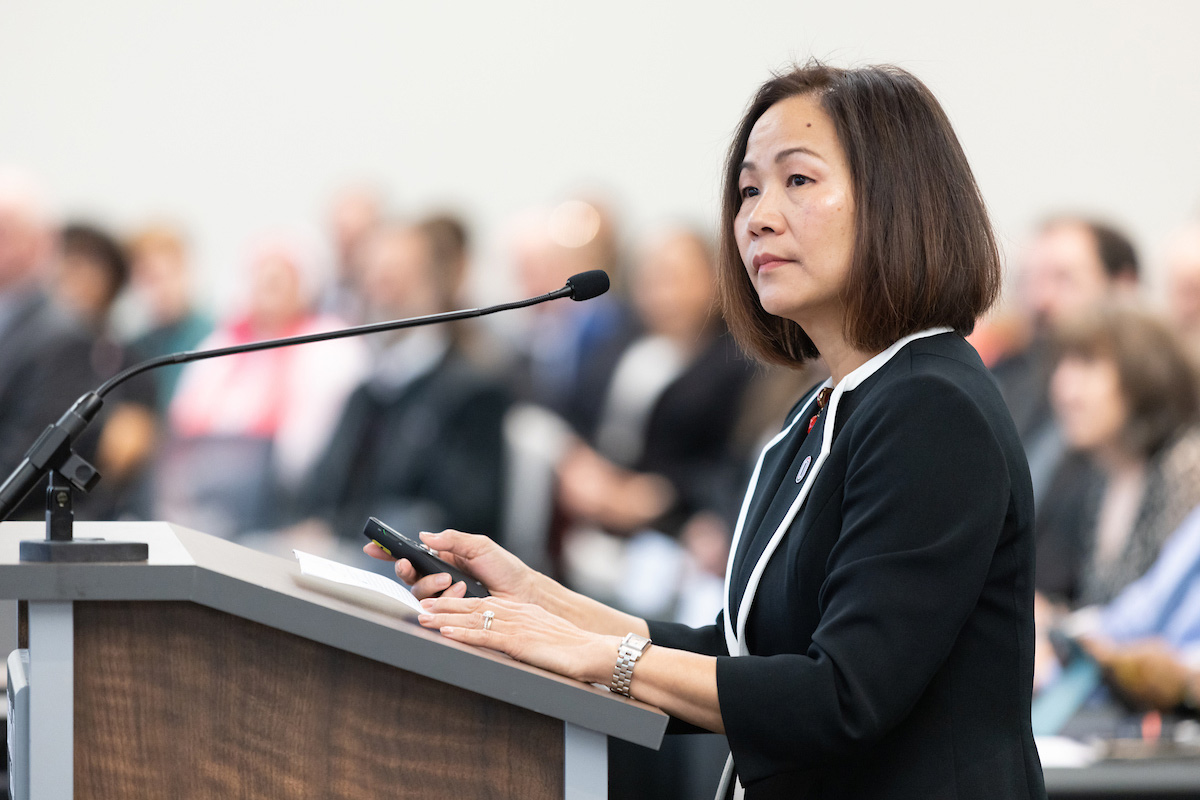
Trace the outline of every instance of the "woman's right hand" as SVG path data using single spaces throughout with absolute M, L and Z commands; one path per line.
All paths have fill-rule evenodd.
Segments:
M 437 552 L 439 557 L 482 582 L 493 596 L 528 603 L 537 602 L 535 587 L 538 573 L 486 536 L 449 529 L 438 533 L 423 532 L 419 534 L 421 541 Z M 418 579 L 417 573 L 407 559 L 401 559 L 396 562 L 395 570 L 398 579 L 411 586 L 412 593 L 419 599 L 435 596 L 450 597 L 465 597 L 466 587 L 461 581 L 452 585 L 450 575 L 446 573 L 431 574 Z M 388 553 L 373 542 L 364 547 L 364 552 L 377 559 L 394 560 Z

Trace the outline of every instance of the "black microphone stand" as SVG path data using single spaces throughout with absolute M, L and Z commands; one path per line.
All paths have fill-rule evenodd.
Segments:
M 461 310 L 358 326 L 344 329 L 207 350 L 168 354 L 133 365 L 110 378 L 95 391 L 84 395 L 55 423 L 46 428 L 18 466 L 0 486 L 0 520 L 6 520 L 24 498 L 43 477 L 49 475 L 46 517 L 46 538 L 40 541 L 24 540 L 20 542 L 20 561 L 72 563 L 91 562 L 134 562 L 148 560 L 148 547 L 145 543 L 73 538 L 74 514 L 72 488 L 85 493 L 90 491 L 100 479 L 99 471 L 73 451 L 74 444 L 87 425 L 96 417 L 103 405 L 103 398 L 117 386 L 138 374 L 158 367 L 256 351 L 389 331 L 478 317 L 502 311 L 526 307 L 565 297 L 580 301 L 603 294 L 609 287 L 608 276 L 603 271 L 594 270 L 572 276 L 563 288 L 540 296 L 490 307 Z

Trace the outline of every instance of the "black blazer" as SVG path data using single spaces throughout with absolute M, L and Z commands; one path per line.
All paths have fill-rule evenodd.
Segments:
M 503 418 L 510 404 L 506 390 L 482 376 L 452 349 L 435 367 L 390 396 L 384 397 L 364 384 L 350 396 L 328 448 L 316 465 L 298 506 L 301 514 L 325 517 L 341 534 L 356 538 L 368 516 L 375 515 L 403 530 L 439 530 L 448 526 L 498 536 L 504 488 Z
M 640 472 L 659 474 L 669 480 L 676 494 L 675 506 L 654 523 L 654 528 L 675 536 L 694 514 L 703 510 L 725 512 L 730 504 L 729 487 L 742 477 L 730 455 L 730 443 L 744 395 L 754 374 L 754 366 L 741 353 L 730 335 L 722 330 L 662 392 L 655 402 L 646 422 L 642 452 L 635 463 L 623 465 Z
M 717 683 L 723 723 L 747 798 L 922 798 L 1045 798 L 1041 769 L 1030 727 L 1033 646 L 1033 503 L 1028 469 L 1016 431 L 994 382 L 972 348 L 955 333 L 910 342 L 839 404 L 831 453 L 766 567 L 744 629 L 749 656 L 729 657 L 722 613 L 715 626 L 695 630 L 673 624 L 651 623 L 651 636 L 658 644 L 717 656 Z M 792 431 L 765 453 L 747 508 L 728 586 L 734 617 L 752 569 L 802 487 L 796 479 L 808 455 L 816 462 L 827 414 L 822 413 L 811 433 L 805 433 L 816 403 L 794 410 Z
M 0 334 L 0 474 L 5 476 L 14 469 L 45 427 L 60 417 L 79 396 L 97 386 L 99 378 L 91 363 L 92 339 L 85 330 L 59 309 L 39 290 L 21 297 Z M 45 511 L 45 492 L 39 488 L 32 491 L 19 506 L 13 518 L 39 518 Z M 90 460 L 94 455 L 95 438 L 100 426 L 96 424 L 78 444 L 79 454 Z M 76 503 L 84 498 L 77 494 Z

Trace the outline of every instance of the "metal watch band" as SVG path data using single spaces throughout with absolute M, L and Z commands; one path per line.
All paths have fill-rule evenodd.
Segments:
M 651 640 L 632 633 L 627 633 L 619 648 L 610 688 L 613 692 L 628 697 L 635 663 L 644 653 L 651 644 Z

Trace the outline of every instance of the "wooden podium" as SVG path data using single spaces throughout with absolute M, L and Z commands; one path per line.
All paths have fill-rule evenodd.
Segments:
M 148 564 L 31 564 L 18 561 L 18 540 L 43 537 L 41 523 L 0 524 L 0 599 L 19 599 L 19 646 L 28 650 L 28 778 L 31 800 L 137 798 L 308 798 L 462 800 L 469 798 L 607 798 L 606 735 L 658 748 L 668 719 L 656 709 L 474 647 L 454 643 L 399 616 L 331 596 L 298 581 L 298 564 L 169 524 L 155 523 L 76 523 L 76 536 L 149 542 Z

